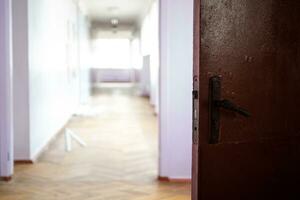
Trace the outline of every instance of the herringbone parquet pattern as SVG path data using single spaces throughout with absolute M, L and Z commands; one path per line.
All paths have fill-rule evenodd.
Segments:
M 72 152 L 67 154 L 64 150 L 64 138 L 62 134 L 42 157 L 39 162 L 33 165 L 16 165 L 16 173 L 12 182 L 8 183 L 0 183 L 0 200 L 117 200 L 190 200 L 190 186 L 186 184 L 164 183 L 157 182 L 158 157 L 157 152 L 158 147 L 157 140 L 157 120 L 147 99 L 128 95 L 118 91 L 102 94 L 101 93 L 94 97 L 87 116 L 75 116 L 67 126 L 73 130 L 89 144 L 86 148 L 82 148 L 74 143 Z

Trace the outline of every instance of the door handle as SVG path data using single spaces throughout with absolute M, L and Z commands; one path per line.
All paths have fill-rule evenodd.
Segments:
M 209 144 L 215 144 L 219 143 L 220 137 L 220 108 L 221 108 L 235 112 L 241 115 L 246 117 L 250 117 L 251 116 L 249 112 L 247 110 L 240 107 L 236 105 L 232 102 L 229 100 L 225 99 L 221 100 L 221 78 L 218 76 L 214 76 L 210 78 L 209 83 L 209 113 L 210 125 L 209 123 L 210 129 L 210 135 Z
M 229 110 L 237 113 L 241 115 L 246 117 L 250 117 L 251 115 L 248 111 L 236 105 L 232 102 L 229 100 L 226 99 L 222 100 L 217 100 L 214 102 L 215 106 Z

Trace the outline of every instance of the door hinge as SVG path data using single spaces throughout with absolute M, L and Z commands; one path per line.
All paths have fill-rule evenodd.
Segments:
M 197 90 L 193 90 L 192 92 L 193 96 L 193 99 L 198 99 L 199 97 L 198 91 Z
M 197 101 L 199 97 L 199 95 L 198 90 L 193 90 L 192 95 L 193 93 L 193 144 L 198 144 L 199 130 L 199 119 L 197 118 L 199 118 L 198 114 L 199 116 L 198 109 L 198 101 Z
M 196 144 L 194 145 L 198 144 L 199 138 L 199 134 L 198 123 L 197 125 L 195 124 L 199 122 L 198 121 L 194 121 L 193 132 L 193 137 L 192 135 L 193 139 L 193 144 Z
M 7 160 L 10 161 L 11 159 L 9 151 L 7 154 Z

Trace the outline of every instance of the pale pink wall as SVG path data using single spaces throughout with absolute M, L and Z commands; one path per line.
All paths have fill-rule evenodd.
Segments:
M 96 68 L 92 68 L 90 72 L 91 72 L 90 76 L 91 78 L 91 82 L 94 84 L 104 82 L 129 82 L 134 81 L 132 80 L 138 81 L 140 77 L 140 70 L 134 69 L 112 69 Z
M 160 66 L 160 119 L 160 176 L 177 179 L 185 179 L 191 177 L 192 134 L 192 80 L 193 58 L 193 0 L 161 0 L 160 5 L 160 39 L 161 43 Z

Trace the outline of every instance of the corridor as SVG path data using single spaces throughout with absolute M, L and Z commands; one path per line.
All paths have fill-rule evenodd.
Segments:
M 105 89 L 95 90 L 89 107 L 83 109 L 82 114 L 73 117 L 66 127 L 78 134 L 87 144 L 87 148 L 83 148 L 73 142 L 73 152 L 67 153 L 64 148 L 64 136 L 61 132 L 35 165 L 21 164 L 16 165 L 13 181 L 9 183 L 0 182 L 0 200 L 61 200 L 65 199 L 74 200 L 169 200 L 190 200 L 190 185 L 182 183 L 166 183 L 157 181 L 158 171 L 158 131 L 157 118 L 152 107 L 149 103 L 147 98 L 140 97 L 134 94 L 131 89 L 125 86 L 113 89 L 109 83 Z

